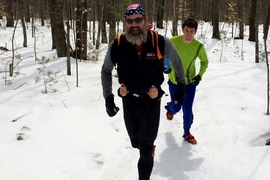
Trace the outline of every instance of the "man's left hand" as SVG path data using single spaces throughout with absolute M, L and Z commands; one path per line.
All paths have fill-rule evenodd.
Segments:
M 118 106 L 117 108 L 114 102 L 114 95 L 112 94 L 110 95 L 109 96 L 105 98 L 105 102 L 106 110 L 107 114 L 111 117 L 115 116 L 119 110 Z
M 201 79 L 200 75 L 195 76 L 192 80 L 193 80 L 193 84 L 196 86 L 198 86 L 199 82 L 200 84 Z

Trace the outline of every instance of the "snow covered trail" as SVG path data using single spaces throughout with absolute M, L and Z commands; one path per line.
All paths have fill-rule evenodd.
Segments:
M 138 180 L 137 163 L 139 156 L 138 150 L 131 147 L 122 116 L 121 99 L 115 94 L 119 85 L 116 78 L 114 78 L 113 87 L 116 105 L 120 107 L 120 111 L 115 117 L 111 118 L 106 114 L 104 101 L 102 94 L 100 79 L 100 71 L 106 49 L 100 55 L 98 62 L 79 62 L 79 87 L 75 87 L 75 74 L 65 77 L 70 86 L 70 92 L 62 75 L 58 76 L 59 83 L 53 86 L 59 91 L 56 93 L 42 94 L 43 87 L 42 83 L 36 84 L 34 80 L 38 75 L 37 68 L 41 66 L 28 57 L 21 62 L 20 74 L 8 85 L 1 84 L 0 109 L 1 114 L 0 125 L 0 179 L 9 180 L 48 180 Z M 169 100 L 169 96 L 163 96 L 162 101 L 160 126 L 156 143 L 155 162 L 151 180 L 207 180 L 211 179 L 226 180 L 236 179 L 243 180 L 267 180 L 270 175 L 270 151 L 269 147 L 264 146 L 265 140 L 269 138 L 270 120 L 265 114 L 266 108 L 266 69 L 263 63 L 254 63 L 251 57 L 254 53 L 246 47 L 254 48 L 252 43 L 245 41 L 245 62 L 234 57 L 234 50 L 230 49 L 223 54 L 227 57 L 220 62 L 216 53 L 212 53 L 211 48 L 216 49 L 219 44 L 217 43 L 208 48 L 210 63 L 207 71 L 198 87 L 194 105 L 194 122 L 191 131 L 198 141 L 198 145 L 190 145 L 182 139 L 182 112 L 176 115 L 171 122 L 166 119 L 164 107 Z M 50 66 L 53 70 L 66 69 L 66 58 L 55 58 L 55 53 L 42 46 L 40 50 L 45 49 L 46 57 L 51 58 Z M 24 141 L 16 141 L 17 135 L 24 126 L 30 127 L 31 131 L 24 131 Z M 32 53 L 32 48 L 21 48 L 27 55 Z M 0 55 L 4 59 L 12 55 L 10 51 Z M 165 80 L 163 88 L 168 94 L 168 87 Z M 75 61 L 72 60 L 72 72 L 75 73 Z M 15 90 L 14 89 L 26 82 L 23 86 Z M 12 122 L 15 118 L 18 121 Z
M 190 145 L 182 139 L 183 128 L 182 127 L 182 112 L 179 112 L 172 121 L 167 121 L 165 115 L 165 110 L 163 110 L 159 136 L 157 142 L 157 149 L 160 154 L 155 165 L 153 178 L 157 173 L 169 180 L 186 179 L 225 179 L 259 179 L 261 171 L 265 170 L 268 166 L 265 166 L 270 159 L 270 152 L 269 148 L 263 146 L 267 136 L 265 133 L 257 134 L 259 128 L 266 132 L 269 127 L 264 125 L 269 121 L 269 117 L 265 116 L 260 106 L 254 106 L 254 103 L 263 105 L 265 100 L 253 93 L 255 88 L 258 94 L 265 93 L 265 89 L 260 88 L 262 82 L 251 82 L 249 76 L 259 76 L 265 69 L 258 68 L 256 64 L 246 64 L 243 68 L 243 63 L 239 62 L 239 66 L 235 66 L 235 63 L 226 63 L 215 62 L 209 65 L 208 71 L 198 88 L 194 104 L 194 122 L 191 131 L 198 141 L 197 145 Z M 164 106 L 170 98 L 164 96 L 163 101 Z M 256 74 L 250 74 L 248 70 L 257 69 Z M 228 83 L 222 86 L 219 86 L 221 80 Z M 235 79 L 235 81 L 230 81 L 226 79 Z M 243 154 L 247 154 L 243 160 Z M 246 101 L 241 101 L 244 97 Z M 245 130 L 250 128 L 250 132 Z M 257 151 L 262 152 L 257 155 Z M 234 166 L 232 171 L 230 166 Z M 231 69 L 231 71 L 223 71 L 226 70 Z

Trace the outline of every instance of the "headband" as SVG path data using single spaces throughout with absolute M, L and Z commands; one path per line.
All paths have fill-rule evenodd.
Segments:
M 126 18 L 131 15 L 136 14 L 143 14 L 141 15 L 145 16 L 145 11 L 141 5 L 139 4 L 133 4 L 129 6 L 128 6 L 125 12 L 125 18 Z

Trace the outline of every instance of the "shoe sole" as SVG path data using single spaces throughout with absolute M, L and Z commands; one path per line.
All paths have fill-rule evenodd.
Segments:
M 171 117 L 168 117 L 167 113 L 168 115 L 168 111 L 166 114 L 167 120 L 170 120 L 168 121 L 172 120 L 174 115 L 172 115 L 170 114 Z
M 183 137 L 184 139 L 184 141 L 186 141 L 191 144 L 194 145 L 198 144 L 197 143 L 197 142 L 193 135 L 191 135 L 191 136 L 187 138 Z

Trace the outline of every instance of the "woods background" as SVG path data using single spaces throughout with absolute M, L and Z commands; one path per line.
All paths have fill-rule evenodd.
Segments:
M 70 55 L 79 59 L 88 59 L 87 54 L 87 43 L 90 39 L 96 50 L 100 48 L 100 43 L 109 43 L 115 38 L 117 34 L 121 33 L 119 25 L 123 18 L 124 10 L 129 4 L 136 3 L 142 4 L 146 11 L 150 19 L 150 23 L 154 23 L 154 28 L 165 28 L 168 21 L 172 21 L 174 27 L 170 30 L 173 36 L 180 33 L 179 29 L 182 20 L 188 17 L 193 17 L 200 21 L 211 22 L 213 29 L 213 34 L 212 38 L 220 39 L 220 22 L 230 23 L 233 27 L 231 33 L 233 38 L 244 39 L 243 33 L 245 25 L 249 25 L 249 40 L 256 42 L 258 25 L 263 24 L 266 37 L 269 30 L 270 0 L 175 0 L 147 0 L 142 1 L 122 0 L 0 0 L 0 15 L 6 27 L 16 27 L 18 21 L 20 21 L 24 29 L 29 28 L 30 23 L 34 33 L 34 29 L 38 22 L 40 26 L 45 26 L 45 21 L 49 22 L 52 33 L 52 49 L 56 49 L 58 57 L 65 57 Z M 70 45 L 70 30 L 74 30 L 75 38 L 75 45 Z M 27 47 L 27 37 L 25 32 L 25 39 L 23 47 Z M 105 27 L 109 24 L 109 30 Z M 240 29 L 236 32 L 234 28 Z M 98 25 L 96 28 L 96 22 Z
M 17 27 L 21 26 L 23 33 L 23 41 L 22 46 L 27 48 L 28 44 L 27 39 L 32 37 L 36 43 L 35 31 L 41 26 L 46 26 L 51 30 L 52 44 L 51 48 L 56 49 L 57 57 L 67 57 L 67 75 L 71 75 L 71 57 L 76 58 L 76 85 L 78 88 L 78 59 L 97 61 L 99 52 L 103 50 L 100 47 L 101 43 L 109 43 L 124 29 L 122 21 L 126 7 L 131 4 L 136 3 L 142 4 L 154 28 L 166 29 L 170 32 L 172 36 L 178 35 L 181 31 L 181 22 L 188 17 L 192 17 L 198 20 L 200 24 L 204 22 L 209 22 L 212 26 L 212 38 L 222 40 L 222 35 L 231 35 L 231 38 L 244 40 L 244 30 L 248 30 L 248 40 L 255 43 L 255 63 L 259 63 L 260 48 L 267 66 L 267 110 L 266 114 L 270 115 L 270 73 L 268 59 L 269 47 L 269 40 L 267 40 L 269 30 L 270 14 L 270 0 L 146 0 L 142 1 L 124 0 L 0 0 L 0 31 L 8 27 L 13 30 L 11 56 L 5 58 L 6 64 L 4 77 L 5 85 L 10 84 L 15 77 L 9 79 L 6 74 L 9 72 L 9 77 L 13 76 L 16 66 L 22 61 L 23 57 L 15 54 L 16 49 L 21 48 L 14 45 L 14 36 Z M 43 57 L 39 59 L 36 52 L 36 45 L 34 42 L 34 51 L 35 61 L 39 61 L 44 70 L 50 59 Z M 52 73 L 45 74 L 43 69 L 45 93 L 50 83 L 55 80 Z M 258 30 L 258 26 L 263 26 L 263 36 L 264 48 L 259 47 Z M 231 29 L 224 33 L 224 24 L 229 24 Z M 87 51 L 91 50 L 96 56 L 90 57 Z M 7 47 L 0 46 L 0 50 L 8 51 Z M 167 29 L 169 21 L 172 25 L 172 29 Z M 28 31 L 32 32 L 31 37 L 27 37 Z M 270 146 L 270 138 L 266 144 Z M 6 46 L 7 42 L 0 42 Z M 243 46 L 240 54 L 243 55 Z M 23 86 L 26 82 L 18 87 Z

